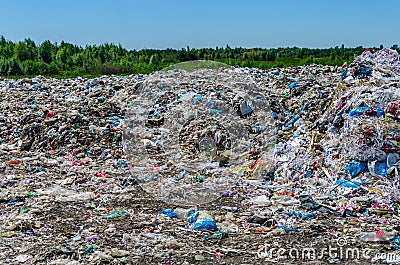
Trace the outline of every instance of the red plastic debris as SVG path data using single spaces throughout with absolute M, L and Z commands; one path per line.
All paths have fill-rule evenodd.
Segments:
M 11 160 L 6 163 L 9 165 L 17 165 L 22 163 L 20 162 L 15 160 Z

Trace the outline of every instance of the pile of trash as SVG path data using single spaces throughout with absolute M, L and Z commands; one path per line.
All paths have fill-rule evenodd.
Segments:
M 268 100 L 252 79 L 248 72 L 243 69 L 219 68 L 221 69 L 198 69 L 194 71 L 172 71 L 155 73 L 147 78 L 137 89 L 120 91 L 114 99 L 121 104 L 128 101 L 123 129 L 124 152 L 132 163 L 131 172 L 143 189 L 164 201 L 192 205 L 209 202 L 219 197 L 221 192 L 224 192 L 249 175 L 249 165 L 259 158 L 268 148 L 272 148 L 276 135 L 273 117 L 268 105 Z
M 353 63 L 340 67 L 313 65 L 265 70 L 251 68 L 215 67 L 196 69 L 185 63 L 185 68 L 173 67 L 150 75 L 104 76 L 95 79 L 77 78 L 58 80 L 39 76 L 31 79 L 0 79 L 0 171 L 0 263 L 17 264 L 237 264 L 285 263 L 318 261 L 331 264 L 370 263 L 400 263 L 399 169 L 400 153 L 400 56 L 395 50 L 383 49 L 375 52 L 370 49 L 355 58 Z M 328 253 L 322 251 L 327 248 L 336 249 Z

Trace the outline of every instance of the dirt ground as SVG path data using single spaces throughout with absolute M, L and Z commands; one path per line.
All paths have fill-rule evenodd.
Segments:
M 201 205 L 200 209 L 209 211 L 217 220 L 224 220 L 228 214 L 232 223 L 236 224 L 239 229 L 238 233 L 229 233 L 226 238 L 220 239 L 214 237 L 211 231 L 195 231 L 190 228 L 188 222 L 175 218 L 171 219 L 159 213 L 161 209 L 173 208 L 177 206 L 156 200 L 143 191 L 140 186 L 134 184 L 125 187 L 125 193 L 110 194 L 101 199 L 83 202 L 61 202 L 50 199 L 44 203 L 39 197 L 20 198 L 18 204 L 10 206 L 6 201 L 1 204 L 1 212 L 10 211 L 11 206 L 18 217 L 29 214 L 30 218 L 16 218 L 19 225 L 0 234 L 2 256 L 0 263 L 5 264 L 72 264 L 73 260 L 81 264 L 369 264 L 376 253 L 389 251 L 389 244 L 381 244 L 361 243 L 353 232 L 366 223 L 356 218 L 341 218 L 339 222 L 331 216 L 320 214 L 318 218 L 306 223 L 300 231 L 278 234 L 268 227 L 252 225 L 245 221 L 252 215 L 242 203 L 242 198 L 222 198 L 206 205 Z M 114 208 L 127 211 L 130 215 L 123 218 L 109 219 L 104 218 L 105 214 Z M 230 215 L 226 209 L 221 209 L 220 205 L 238 207 L 237 211 Z M 127 251 L 122 253 L 112 253 L 113 249 Z M 119 183 L 107 179 L 108 185 Z M 32 209 L 25 213 L 20 209 Z M 90 235 L 96 235 L 91 241 Z

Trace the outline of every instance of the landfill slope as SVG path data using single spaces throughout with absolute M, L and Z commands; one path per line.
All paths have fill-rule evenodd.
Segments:
M 356 57 L 352 64 L 339 67 L 314 65 L 267 70 L 240 68 L 197 70 L 190 73 L 185 70 L 170 70 L 149 75 L 105 76 L 94 79 L 76 78 L 60 80 L 42 77 L 18 79 L 0 79 L 0 264 L 331 264 L 400 262 L 399 184 L 398 167 L 400 151 L 400 56 L 393 50 L 383 49 L 375 52 L 369 50 Z M 126 121 L 136 103 L 143 104 L 134 100 L 154 84 L 160 93 L 156 106 L 149 98 L 142 133 L 129 133 Z M 210 115 L 199 115 L 191 125 L 172 122 L 197 107 Z M 266 99 L 264 109 L 251 108 L 240 95 L 241 89 L 252 97 Z M 220 112 L 201 97 L 220 103 L 234 112 Z M 171 153 L 163 153 L 156 142 L 167 136 L 173 140 L 163 142 Z M 222 129 L 221 123 L 229 122 L 247 129 L 237 130 Z M 148 181 L 147 171 L 159 171 L 159 182 Z M 198 138 L 218 139 L 212 150 L 209 142 L 201 146 Z M 229 144 L 234 143 L 243 144 L 246 139 L 252 143 L 247 150 Z M 206 193 L 185 192 L 209 184 Z M 176 127 L 176 134 L 165 134 L 164 124 L 170 129 Z M 389 259 L 377 253 L 392 254 Z M 245 152 L 232 159 L 234 152 Z M 159 88 L 161 83 L 172 85 Z M 145 148 L 135 148 L 143 143 Z M 139 164 L 142 171 L 135 171 Z

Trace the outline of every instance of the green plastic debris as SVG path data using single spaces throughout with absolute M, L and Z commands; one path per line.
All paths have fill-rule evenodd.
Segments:
M 211 155 L 211 148 L 208 148 L 206 151 L 206 155 L 209 156 Z
M 34 197 L 38 195 L 34 192 L 28 192 L 27 195 L 29 197 Z
M 225 232 L 221 230 L 216 230 L 218 231 L 214 232 L 213 237 L 215 237 L 219 239 L 223 239 L 228 237 L 228 234 Z
M 103 217 L 105 217 L 107 219 L 114 219 L 128 216 L 130 214 L 127 211 L 123 210 L 113 210 L 111 211 Z
M 95 249 L 93 245 L 89 245 L 91 246 L 88 246 L 85 250 L 86 253 L 93 253 Z
M 120 257 L 122 258 L 117 258 L 118 261 L 123 263 L 127 262 L 127 259 L 124 257 Z
M 89 203 L 85 203 L 85 206 L 88 208 L 95 208 L 96 206 L 96 204 L 92 202 L 87 202 Z

